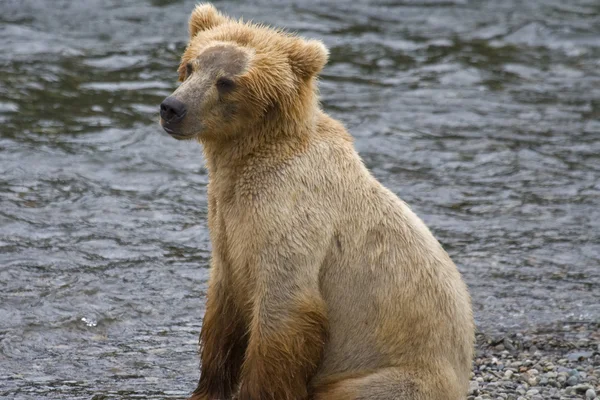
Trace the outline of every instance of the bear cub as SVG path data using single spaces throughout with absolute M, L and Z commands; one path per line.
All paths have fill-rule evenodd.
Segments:
M 209 175 L 208 196 L 208 222 L 213 249 L 206 310 L 201 331 L 201 376 L 191 399 L 288 400 L 304 399 L 327 400 L 457 400 L 466 398 L 473 352 L 474 326 L 468 291 L 454 263 L 424 224 L 401 199 L 380 184 L 364 166 L 345 127 L 322 111 L 318 101 L 317 76 L 328 60 L 328 50 L 321 42 L 302 38 L 260 25 L 236 20 L 219 13 L 211 4 L 197 5 L 189 20 L 190 39 L 178 70 L 181 85 L 160 106 L 162 128 L 176 139 L 195 139 L 201 142 Z

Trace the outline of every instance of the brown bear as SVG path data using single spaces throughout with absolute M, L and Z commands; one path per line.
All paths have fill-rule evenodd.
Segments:
M 328 60 L 328 51 L 321 42 L 302 38 L 264 26 L 231 19 L 207 3 L 196 7 L 189 20 L 190 38 L 178 71 L 181 84 L 161 105 L 161 126 L 176 139 L 196 139 L 202 144 L 209 176 L 208 197 L 210 235 L 213 247 L 206 311 L 201 332 L 201 377 L 192 399 L 288 400 L 303 399 L 328 400 L 458 400 L 466 397 L 473 349 L 474 327 L 468 291 L 455 265 L 424 224 L 401 199 L 380 184 L 364 166 L 346 129 L 320 109 L 316 86 L 317 76 Z

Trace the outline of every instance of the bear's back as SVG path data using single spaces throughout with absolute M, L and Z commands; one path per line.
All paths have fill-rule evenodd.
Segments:
M 455 265 L 425 225 L 409 208 L 405 203 L 375 180 L 364 166 L 342 128 L 334 122 L 321 124 L 328 127 L 321 142 L 313 144 L 313 154 L 307 156 L 322 176 L 319 181 L 324 183 L 322 203 L 315 206 L 328 207 L 334 234 L 320 271 L 320 290 L 327 305 L 330 331 L 320 374 L 325 375 L 391 366 L 446 363 L 458 374 L 467 376 L 470 370 L 473 326 L 468 292 Z M 323 115 L 324 121 L 333 121 L 328 117 Z

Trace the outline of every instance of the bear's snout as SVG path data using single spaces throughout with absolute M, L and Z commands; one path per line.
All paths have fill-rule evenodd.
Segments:
M 160 108 L 160 115 L 164 122 L 163 126 L 167 132 L 172 133 L 168 131 L 174 129 L 183 119 L 187 112 L 186 106 L 184 103 L 172 96 L 169 96 L 161 103 Z

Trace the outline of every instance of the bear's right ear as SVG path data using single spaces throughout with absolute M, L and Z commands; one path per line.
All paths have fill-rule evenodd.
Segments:
M 190 17 L 189 22 L 189 26 L 190 40 L 199 32 L 213 28 L 227 21 L 228 18 L 219 13 L 217 9 L 210 3 L 197 4 Z

